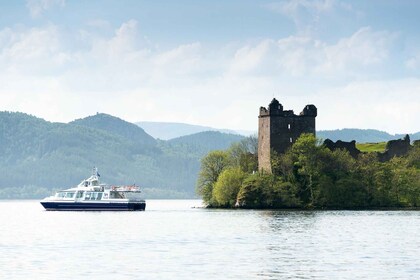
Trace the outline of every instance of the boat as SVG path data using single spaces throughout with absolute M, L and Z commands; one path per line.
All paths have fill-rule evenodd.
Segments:
M 145 210 L 146 204 L 145 200 L 141 198 L 140 194 L 141 192 L 139 187 L 135 185 L 127 186 L 112 186 L 100 183 L 98 170 L 95 167 L 91 176 L 83 181 L 75 187 L 59 191 L 53 196 L 45 198 L 40 202 L 46 210 L 63 211 L 141 211 Z

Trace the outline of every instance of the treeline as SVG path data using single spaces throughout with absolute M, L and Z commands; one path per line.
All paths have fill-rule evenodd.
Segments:
M 415 144 L 407 155 L 403 157 L 395 157 L 387 162 L 379 162 L 375 153 L 363 153 L 356 160 L 345 150 L 331 151 L 323 145 L 312 134 L 303 134 L 285 154 L 272 156 L 272 173 L 265 173 L 257 172 L 257 146 L 255 138 L 246 138 L 241 143 L 232 145 L 230 149 L 223 151 L 213 151 L 203 158 L 197 184 L 197 191 L 209 207 L 236 207 L 261 209 L 266 208 L 332 209 L 362 209 L 383 208 L 420 207 L 420 143 Z

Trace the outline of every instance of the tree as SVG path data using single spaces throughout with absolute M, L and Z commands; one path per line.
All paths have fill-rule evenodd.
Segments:
M 319 174 L 321 161 L 320 160 L 320 155 L 326 148 L 320 145 L 319 141 L 315 137 L 313 134 L 304 133 L 299 137 L 293 145 L 291 149 L 292 156 L 296 172 L 299 177 L 299 180 L 301 185 L 301 189 L 304 193 L 307 189 L 309 192 L 309 206 L 315 206 L 316 198 L 316 191 L 315 187 L 314 180 Z
M 201 160 L 201 167 L 197 184 L 197 193 L 202 196 L 204 202 L 211 205 L 212 199 L 213 188 L 219 176 L 225 167 L 229 165 L 228 157 L 228 153 L 225 151 L 212 151 L 206 156 Z
M 215 203 L 219 206 L 230 207 L 234 207 L 237 199 L 237 195 L 239 191 L 245 177 L 245 173 L 241 169 L 237 167 L 230 167 L 223 170 L 214 186 L 213 191 L 213 199 Z
M 294 184 L 282 180 L 282 178 L 273 174 L 261 174 L 257 173 L 248 176 L 244 181 L 237 196 L 238 205 L 244 208 L 293 208 L 301 206 L 300 200 L 297 197 L 297 190 Z
M 237 143 L 232 144 L 228 150 L 230 160 L 232 165 L 240 167 L 243 172 L 251 173 L 258 169 L 258 141 L 255 136 L 251 136 L 244 139 Z

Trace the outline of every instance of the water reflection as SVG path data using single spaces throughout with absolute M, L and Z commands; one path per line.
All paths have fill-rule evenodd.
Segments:
M 298 278 L 306 279 L 315 278 L 334 278 L 355 279 L 357 275 L 372 279 L 377 278 L 400 278 L 400 273 L 411 276 L 416 275 L 420 272 L 419 245 L 420 239 L 412 235 L 408 236 L 404 232 L 408 227 L 414 230 L 413 223 L 420 226 L 420 217 L 419 212 L 411 212 L 339 211 L 267 211 L 261 214 L 265 223 L 261 229 L 266 232 L 265 239 L 264 265 L 259 274 L 267 278 L 293 279 Z M 392 274 L 391 268 L 400 270 L 398 275 Z M 403 221 L 410 221 L 410 225 Z M 396 228 L 397 223 L 401 228 Z

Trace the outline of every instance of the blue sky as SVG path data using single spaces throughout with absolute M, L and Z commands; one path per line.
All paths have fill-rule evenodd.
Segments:
M 299 113 L 306 104 L 315 104 L 318 108 L 317 129 L 372 128 L 394 133 L 416 132 L 420 130 L 420 38 L 418 28 L 420 24 L 420 3 L 416 1 L 342 1 L 335 0 L 243 1 L 98 1 L 50 0 L 0 1 L 0 110 L 21 111 L 52 121 L 66 122 L 100 112 L 108 113 L 130 121 L 167 121 L 199 124 L 222 128 L 256 130 L 259 106 L 266 106 L 274 96 L 287 108 Z

